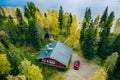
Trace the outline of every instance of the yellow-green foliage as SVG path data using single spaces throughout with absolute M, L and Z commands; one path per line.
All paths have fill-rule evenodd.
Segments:
M 73 18 L 72 23 L 70 27 L 70 35 L 67 37 L 70 38 L 68 42 L 67 43 L 68 45 L 74 48 L 79 48 L 79 39 L 80 29 L 78 25 L 78 20 L 76 15 L 73 15 Z
M 101 68 L 97 70 L 92 80 L 106 80 L 107 76 L 107 74 L 104 68 Z
M 9 61 L 8 62 L 7 58 L 5 54 L 0 54 L 0 74 L 4 75 L 2 74 L 8 74 L 9 73 L 11 69 L 11 65 Z
M 119 56 L 117 52 L 113 53 L 110 57 L 109 55 L 105 61 L 104 66 L 106 69 L 109 68 L 108 70 L 109 72 L 113 72 L 113 71 L 115 67 L 115 65 Z
M 119 34 L 120 32 L 120 19 L 119 17 L 115 23 L 114 32 L 114 33 Z
M 0 42 L 0 53 L 4 53 L 5 49 L 3 44 Z
M 52 34 L 56 36 L 59 32 L 58 23 L 58 11 L 50 9 L 48 9 L 47 12 L 47 17 L 48 27 L 51 33 Z
M 26 79 L 25 75 L 19 75 L 15 76 L 9 75 L 5 78 L 8 80 L 26 80 Z
M 31 64 L 31 62 L 25 59 L 24 62 L 23 60 L 19 66 L 19 70 L 21 75 L 25 75 L 27 80 L 43 80 L 43 75 L 41 74 L 42 70 L 43 69 L 41 69 L 37 66 L 33 64 Z

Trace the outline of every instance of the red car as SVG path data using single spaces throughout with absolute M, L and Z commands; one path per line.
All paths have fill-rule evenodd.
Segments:
M 80 62 L 80 60 L 76 60 L 78 61 L 74 61 L 74 70 L 79 70 Z

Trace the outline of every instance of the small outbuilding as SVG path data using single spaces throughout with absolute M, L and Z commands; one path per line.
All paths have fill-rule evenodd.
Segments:
M 49 40 L 51 37 L 52 36 L 48 33 L 47 32 L 44 36 L 44 39 Z
M 40 54 L 37 58 L 40 62 L 46 64 L 58 67 L 63 68 L 67 68 L 72 54 L 72 48 L 71 48 L 64 44 L 59 41 L 54 41 L 56 42 L 53 42 L 49 44 L 47 44 L 44 48 L 40 53 Z

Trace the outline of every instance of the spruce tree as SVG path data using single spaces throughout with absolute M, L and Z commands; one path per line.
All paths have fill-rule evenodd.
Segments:
M 98 25 L 96 26 L 95 22 L 91 21 L 90 24 L 91 25 L 87 27 L 85 31 L 84 41 L 83 42 L 81 48 L 82 46 L 82 51 L 85 57 L 85 58 L 90 60 L 94 58 L 97 52 L 98 38 Z
M 98 54 L 102 59 L 106 59 L 108 55 L 109 56 L 111 54 L 111 50 L 110 41 L 109 34 L 110 36 L 110 31 L 114 18 L 114 12 L 111 12 L 109 16 L 107 22 L 106 20 L 105 26 L 103 30 L 100 35 L 100 39 L 99 43 Z
M 115 66 L 116 66 L 113 72 L 113 78 L 117 80 L 118 79 L 120 79 L 120 33 L 116 38 L 113 44 L 113 52 L 118 52 L 119 56 L 119 57 Z
M 87 8 L 85 14 L 85 16 L 84 16 L 87 22 L 89 23 L 92 17 L 91 16 L 91 9 L 89 8 Z
M 89 9 L 87 8 L 85 12 L 85 14 L 82 24 L 82 29 L 80 35 L 80 41 L 82 44 L 82 41 L 84 41 L 85 34 L 84 36 L 85 33 L 85 29 L 88 27 L 86 26 L 89 26 L 91 19 L 91 11 L 89 7 Z
M 106 68 L 108 75 L 108 79 L 106 80 L 113 80 L 113 76 L 111 75 L 113 75 L 113 71 L 115 68 L 116 63 L 119 56 L 117 52 L 113 53 L 112 55 L 108 56 L 104 63 L 104 67 Z
M 108 15 L 108 6 L 107 6 L 103 14 L 100 19 L 100 23 L 105 22 L 106 22 Z
M 18 8 L 16 10 L 16 16 L 20 26 L 21 25 L 23 24 L 23 18 L 21 10 Z
M 20 42 L 20 44 L 24 44 L 26 39 L 25 40 L 26 37 L 25 36 L 26 32 L 25 34 L 26 30 L 26 26 L 27 26 L 25 22 L 24 21 L 22 13 L 20 9 L 18 7 L 16 10 L 16 16 L 18 21 L 17 28 L 18 26 L 17 34 L 18 42 Z
M 119 52 L 119 57 L 115 66 L 116 66 L 113 72 L 113 78 L 117 80 L 119 80 L 120 78 L 120 54 Z
M 8 20 L 7 24 L 6 22 L 6 26 L 5 30 L 9 37 L 10 42 L 14 44 L 16 44 L 17 40 L 17 27 L 16 27 L 13 19 L 11 15 L 9 15 Z
M 107 21 L 108 17 L 108 6 L 107 6 L 102 16 L 101 16 L 99 24 L 100 31 L 101 33 L 103 29 L 104 29 L 106 21 Z
M 59 18 L 58 16 L 59 23 L 59 27 L 61 31 L 62 29 L 63 18 L 63 14 L 64 12 L 62 6 L 60 6 L 59 13 Z
M 116 38 L 113 44 L 113 52 L 118 51 L 116 52 L 120 53 L 120 33 Z
M 37 9 L 36 8 L 35 4 L 34 4 L 31 2 L 30 1 L 27 5 L 27 7 L 25 7 L 25 13 L 24 13 L 28 20 L 29 26 L 27 30 L 26 38 L 27 42 L 27 44 L 32 44 L 32 45 L 35 49 L 39 49 L 40 47 L 40 38 L 38 37 L 40 37 L 37 30 L 36 23 L 36 19 L 35 14 Z

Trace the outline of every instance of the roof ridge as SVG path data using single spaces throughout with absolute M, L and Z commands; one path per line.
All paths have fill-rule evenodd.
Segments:
M 54 50 L 58 44 L 58 42 L 61 42 L 59 41 L 55 41 L 57 42 L 55 46 L 50 55 L 50 59 L 52 55 Z

